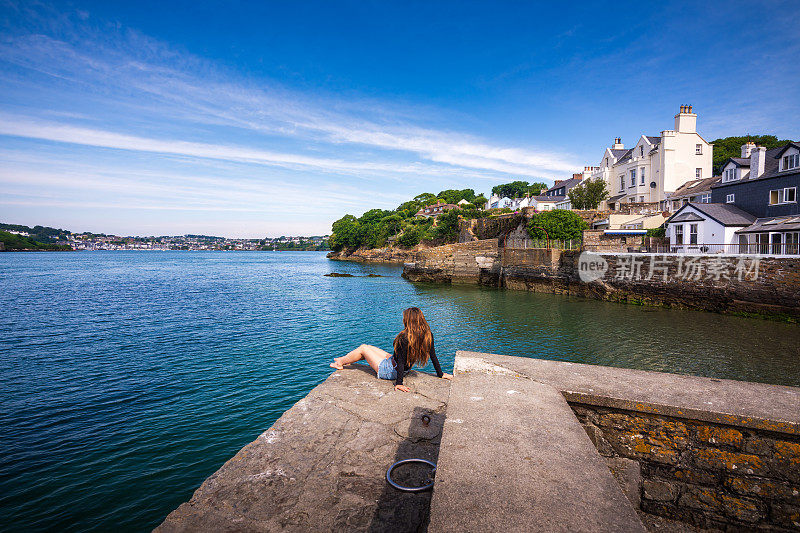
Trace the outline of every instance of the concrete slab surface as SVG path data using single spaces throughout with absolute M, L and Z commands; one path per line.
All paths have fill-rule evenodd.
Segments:
M 492 365 L 504 371 L 520 374 L 540 383 L 547 384 L 562 392 L 568 401 L 700 420 L 800 435 L 800 388 L 721 379 L 619 368 L 463 351 L 458 351 L 456 360 L 458 365 Z
M 501 531 L 584 532 L 641 532 L 645 530 L 635 511 L 561 394 L 554 388 L 511 373 L 481 366 L 461 371 L 456 360 L 457 371 L 451 389 L 432 501 L 429 531 L 433 533 Z
M 408 458 L 424 458 L 436 462 L 450 382 L 427 374 L 412 371 L 405 381 L 413 393 L 395 392 L 393 382 L 377 379 L 374 372 L 364 365 L 354 365 L 333 374 L 285 413 L 273 426 L 244 448 L 205 481 L 188 502 L 172 512 L 156 530 L 160 532 L 211 531 L 262 532 L 357 531 L 416 532 L 424 529 L 428 518 L 430 492 L 416 494 L 397 491 L 385 482 L 386 469 L 396 461 Z M 421 420 L 425 413 L 432 418 L 426 427 Z

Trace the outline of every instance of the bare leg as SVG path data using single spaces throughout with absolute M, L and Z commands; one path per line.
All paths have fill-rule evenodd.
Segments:
M 377 372 L 378 366 L 382 360 L 392 356 L 387 352 L 374 346 L 363 344 L 343 357 L 333 359 L 335 361 L 329 365 L 337 369 L 342 369 L 344 365 L 354 363 L 364 358 L 372 368 Z

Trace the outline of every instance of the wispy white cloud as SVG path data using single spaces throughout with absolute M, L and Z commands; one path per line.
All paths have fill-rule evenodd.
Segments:
M 510 146 L 456 130 L 447 111 L 357 97 L 293 91 L 267 80 L 254 79 L 174 48 L 131 29 L 92 20 L 90 14 L 78 13 L 35 22 L 31 31 L 5 29 L 0 40 L 0 98 L 0 134 L 15 143 L 15 150 L 0 150 L 0 181 L 13 194 L 0 200 L 1 205 L 67 207 L 82 203 L 87 210 L 112 208 L 142 210 L 273 213 L 311 218 L 320 234 L 345 210 L 356 214 L 373 207 L 391 208 L 418 192 L 479 185 L 479 190 L 507 179 L 556 179 L 583 165 L 573 154 L 527 146 Z M 97 162 L 82 168 L 68 162 L 56 169 L 51 158 L 70 150 Z M 149 164 L 127 171 L 123 168 L 135 157 L 145 158 Z M 284 232 L 266 224 L 258 230 L 267 233 Z

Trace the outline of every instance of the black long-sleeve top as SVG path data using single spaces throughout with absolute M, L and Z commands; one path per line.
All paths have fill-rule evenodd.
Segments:
M 407 361 L 408 343 L 408 338 L 403 334 L 400 338 L 394 351 L 393 360 L 397 375 L 396 380 L 396 385 L 402 385 L 405 373 L 409 370 Z M 429 357 L 433 365 L 438 376 L 440 379 L 443 375 L 439 362 L 436 356 L 433 341 L 432 339 Z

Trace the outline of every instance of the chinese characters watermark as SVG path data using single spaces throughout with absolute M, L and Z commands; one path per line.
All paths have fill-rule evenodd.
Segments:
M 578 259 L 578 273 L 581 280 L 587 283 L 605 278 L 618 281 L 632 280 L 679 281 L 695 281 L 708 280 L 717 282 L 734 280 L 743 281 L 756 281 L 759 276 L 760 257 L 756 256 L 723 257 L 705 256 L 621 254 L 616 256 L 613 266 L 600 254 L 583 252 Z

